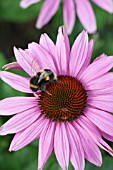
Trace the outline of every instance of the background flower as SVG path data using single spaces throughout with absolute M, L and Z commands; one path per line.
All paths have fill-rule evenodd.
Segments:
M 75 13 L 77 13 L 79 19 L 83 26 L 88 32 L 92 34 L 93 33 L 96 31 L 96 21 L 94 12 L 89 0 L 64 0 L 63 5 L 63 16 L 64 24 L 67 29 L 68 34 L 70 34 L 72 32 L 76 18 Z M 49 22 L 56 12 L 57 11 L 60 4 L 60 0 L 54 0 L 56 1 L 50 0 L 45 0 L 45 1 L 41 9 L 36 25 L 37 28 L 41 28 L 46 24 Z M 113 13 L 113 1 L 111 0 L 93 0 L 93 2 L 101 8 L 105 10 L 110 13 Z M 26 8 L 30 5 L 41 1 L 39 0 L 22 0 L 20 4 L 22 6 L 20 7 Z
M 93 48 L 93 40 L 88 41 L 88 34 L 84 31 L 78 36 L 70 50 L 69 41 L 66 32 L 64 28 L 60 28 L 55 46 L 52 41 L 46 34 L 42 34 L 39 44 L 35 43 L 28 44 L 28 49 L 24 50 L 14 48 L 14 51 L 17 63 L 12 63 L 4 66 L 5 69 L 14 68 L 25 70 L 31 77 L 32 73 L 32 61 L 35 60 L 41 69 L 48 68 L 55 71 L 57 75 L 62 75 L 59 83 L 63 83 L 66 79 L 67 83 L 62 84 L 65 85 L 61 92 L 61 96 L 58 92 L 59 88 L 59 84 L 53 84 L 54 88 L 49 85 L 47 87 L 54 96 L 55 90 L 56 88 L 58 95 L 64 99 L 57 103 L 61 103 L 70 97 L 72 97 L 73 93 L 77 92 L 77 103 L 73 103 L 74 99 L 69 103 L 66 107 L 72 103 L 77 107 L 68 107 L 67 110 L 61 109 L 63 116 L 57 115 L 56 120 L 52 121 L 55 112 L 50 113 L 49 117 L 53 116 L 52 119 L 45 117 L 46 111 L 52 107 L 49 107 L 51 97 L 53 97 L 45 93 L 40 93 L 41 96 L 33 97 L 12 97 L 0 101 L 0 115 L 11 115 L 16 114 L 3 125 L 0 130 L 1 135 L 16 133 L 16 134 L 10 146 L 10 151 L 15 151 L 22 148 L 40 136 L 39 147 L 39 160 L 38 169 L 42 169 L 54 149 L 54 151 L 57 159 L 62 169 L 68 169 L 68 161 L 70 160 L 75 169 L 84 170 L 84 158 L 97 166 L 101 166 L 102 161 L 101 154 L 97 146 L 98 146 L 105 150 L 110 154 L 113 155 L 113 151 L 109 145 L 103 140 L 102 136 L 108 140 L 113 141 L 113 134 L 112 130 L 113 126 L 113 116 L 110 114 L 113 110 L 112 102 L 113 98 L 112 91 L 113 90 L 112 86 L 113 76 L 112 72 L 108 72 L 113 66 L 113 56 L 107 56 L 103 54 L 96 59 L 92 64 L 90 64 Z M 29 87 L 29 82 L 30 78 L 24 77 L 5 71 L 1 71 L 0 74 L 1 79 L 15 89 L 23 92 L 32 93 Z M 71 111 L 65 115 L 63 112 L 69 111 L 71 108 L 80 111 L 81 106 L 78 105 L 82 103 L 83 107 L 84 105 L 83 111 L 76 114 L 77 118 L 73 117 L 74 115 Z M 43 105 L 43 98 L 45 101 L 46 97 L 49 101 L 49 104 Z M 66 95 L 62 96 L 62 91 L 66 90 Z M 70 77 L 74 77 L 74 80 L 69 81 Z M 78 87 L 77 82 L 82 83 L 82 88 L 80 83 Z M 47 108 L 45 112 L 43 112 L 46 105 Z M 60 108 L 56 107 L 54 111 Z M 76 90 L 72 91 L 74 87 Z M 42 112 L 40 109 L 41 105 Z M 68 78 L 65 77 L 66 74 Z M 72 121 L 69 119 L 72 118 Z

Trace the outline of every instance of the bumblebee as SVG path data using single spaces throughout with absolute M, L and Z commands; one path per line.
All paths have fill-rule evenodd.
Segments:
M 45 70 L 40 70 L 36 75 L 31 78 L 30 83 L 30 87 L 33 92 L 37 92 L 37 90 L 40 90 L 46 92 L 46 85 L 51 82 L 52 83 L 59 82 L 59 80 L 57 78 L 56 74 L 50 70 L 48 69 L 43 69 Z

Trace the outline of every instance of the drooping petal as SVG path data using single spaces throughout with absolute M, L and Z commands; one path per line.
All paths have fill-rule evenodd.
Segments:
M 112 149 L 102 138 L 100 130 L 99 131 L 98 127 L 95 127 L 97 126 L 93 124 L 87 117 L 83 116 L 81 116 L 80 119 L 77 119 L 77 122 L 82 128 L 90 137 L 91 138 L 93 139 L 94 143 L 98 145 L 100 147 L 106 151 L 111 155 L 113 156 L 113 151 Z
M 92 0 L 94 3 L 105 10 L 110 13 L 113 13 L 113 1 L 111 0 Z
M 61 74 L 68 74 L 68 65 L 69 59 L 70 49 L 68 37 L 66 31 L 64 27 L 60 27 L 58 31 L 58 34 L 56 44 L 56 60 L 60 75 Z
M 79 35 L 75 41 L 72 47 L 70 55 L 70 60 L 69 67 L 70 75 L 76 77 L 77 77 L 80 71 L 82 71 L 82 68 L 84 71 L 84 67 L 82 67 L 86 64 L 84 64 L 87 59 L 88 49 L 88 35 L 84 30 L 83 32 L 79 34 Z
M 33 107 L 35 108 L 32 108 L 28 110 L 24 111 L 21 113 L 14 116 L 8 120 L 5 124 L 1 126 L 0 131 L 0 135 L 5 135 L 19 132 L 25 129 L 29 126 L 37 119 L 38 119 L 39 115 L 41 114 L 37 107 Z
M 66 123 L 66 127 L 68 136 L 70 151 L 70 160 L 72 164 L 76 170 L 84 170 L 85 163 L 84 158 L 84 153 L 81 143 L 80 139 L 77 133 L 77 129 L 70 124 L 71 123 Z
M 11 115 L 19 113 L 34 107 L 37 106 L 38 109 L 37 102 L 38 104 L 38 102 L 35 97 L 9 97 L 11 98 L 7 98 L 0 101 L 0 115 Z M 7 104 L 7 108 L 6 106 Z
M 97 166 L 101 166 L 102 162 L 101 152 L 100 151 L 98 147 L 95 143 L 94 141 L 87 132 L 76 123 L 74 123 L 74 126 L 77 130 L 80 137 L 81 144 L 83 148 L 84 152 L 84 155 L 87 160 L 92 163 L 96 165 Z
M 16 62 L 11 62 L 13 63 L 9 63 L 3 66 L 2 68 L 6 70 L 12 69 L 21 70 L 22 70 L 22 67 Z
M 42 117 L 39 118 L 39 119 L 29 126 L 29 127 L 22 131 L 17 133 L 14 137 L 12 141 L 10 146 L 9 151 L 15 151 L 20 149 L 27 145 L 36 139 L 40 137 L 38 136 L 40 136 L 43 129 L 46 124 L 47 120 L 46 120 Z
M 40 29 L 41 28 L 46 24 L 49 22 L 56 12 L 59 6 L 60 2 L 60 0 L 54 0 L 56 1 L 50 0 L 45 0 L 45 1 L 41 9 L 41 11 L 38 18 L 36 25 L 36 27 Z
M 103 55 L 100 56 L 98 60 L 98 57 L 97 60 L 96 60 L 91 64 L 90 64 L 80 77 L 80 79 L 82 79 L 84 83 L 85 81 L 86 85 L 88 82 L 98 78 L 102 76 L 108 72 L 113 66 L 113 56 L 109 56 L 109 57 L 103 54 Z
M 29 85 L 30 79 L 22 76 L 17 75 L 13 73 L 5 71 L 0 71 L 0 78 L 5 82 L 15 89 L 22 92 L 28 93 L 32 93 L 32 90 L 31 90 Z
M 110 114 L 104 111 L 98 109 L 90 108 L 85 113 L 85 114 L 88 118 L 89 119 L 101 130 L 106 133 L 112 136 L 113 136 L 113 129 L 112 131 L 113 127 L 113 116 Z
M 54 140 L 55 126 L 55 122 L 51 122 L 48 120 L 47 119 L 48 124 L 47 122 L 46 126 L 44 126 L 44 128 L 41 134 L 39 144 L 39 149 L 38 164 L 38 169 L 43 169 L 44 166 L 52 152 L 54 147 Z
M 69 157 L 69 143 L 67 134 L 66 129 L 66 127 L 64 123 L 59 123 L 56 125 L 56 129 L 54 139 L 54 149 L 56 157 L 59 163 L 62 168 L 62 170 L 66 170 L 68 169 Z
M 66 28 L 68 34 L 70 34 L 72 31 L 74 26 L 75 20 L 75 10 L 74 1 L 72 0 L 64 0 L 63 11 L 64 24 Z
M 22 8 L 26 8 L 31 5 L 40 1 L 41 0 L 21 0 L 20 5 Z
M 78 17 L 79 17 L 80 21 L 83 25 L 86 30 L 90 33 L 94 33 L 96 30 L 96 22 L 95 15 L 93 11 L 93 9 L 89 1 L 90 0 L 83 0 L 85 1 L 81 0 L 75 0 L 76 5 L 76 9 Z
M 46 68 L 51 70 L 55 72 L 56 74 L 56 68 L 52 57 L 46 49 L 45 49 L 40 45 L 34 42 L 32 42 L 32 43 L 28 45 L 29 51 L 29 53 L 33 55 L 33 57 L 34 55 L 40 69 L 46 69 Z
M 103 137 L 108 140 L 113 142 L 113 136 L 110 135 L 102 131 L 101 132 Z
M 33 55 L 28 54 L 28 52 L 21 49 L 18 50 L 15 46 L 14 48 L 14 52 L 16 59 L 18 63 L 23 69 L 24 70 L 31 76 L 32 76 L 32 63 L 34 59 L 32 56 Z

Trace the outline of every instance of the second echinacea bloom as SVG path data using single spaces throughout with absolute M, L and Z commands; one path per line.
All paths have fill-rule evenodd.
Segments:
M 97 28 L 96 27 L 96 20 L 95 15 L 93 9 L 89 0 L 63 0 L 63 16 L 64 24 L 67 29 L 68 34 L 70 34 L 72 31 L 75 23 L 76 17 L 76 13 L 80 21 L 83 26 L 87 31 L 87 32 L 91 33 L 91 34 L 95 32 Z M 48 23 L 55 14 L 57 11 L 60 4 L 61 0 L 45 0 L 38 18 L 36 25 L 36 27 L 40 29 L 41 28 Z M 113 0 L 92 0 L 95 4 L 106 11 L 110 13 L 113 13 Z M 30 5 L 42 1 L 40 0 L 21 0 L 21 4 L 20 2 L 21 7 L 26 8 Z
M 113 117 L 111 113 L 113 112 L 113 73 L 109 72 L 113 66 L 113 56 L 107 56 L 103 54 L 97 58 L 90 65 L 93 49 L 93 40 L 88 41 L 88 34 L 84 31 L 78 35 L 71 49 L 65 29 L 62 26 L 59 30 L 56 42 L 56 46 L 53 42 L 46 34 L 42 34 L 40 40 L 39 44 L 35 43 L 34 42 L 28 45 L 28 49 L 25 50 L 13 48 L 17 62 L 12 63 L 4 66 L 5 69 L 21 69 L 28 73 L 29 77 L 23 77 L 7 71 L 1 71 L 0 74 L 1 79 L 15 89 L 29 94 L 33 94 L 32 97 L 12 97 L 4 99 L 0 101 L 0 115 L 15 115 L 7 121 L 0 129 L 0 135 L 15 134 L 10 146 L 9 151 L 16 151 L 24 147 L 36 139 L 40 137 L 39 143 L 38 170 L 42 170 L 52 152 L 54 151 L 59 164 L 63 170 L 68 170 L 69 159 L 70 160 L 75 170 L 84 170 L 85 164 L 85 159 L 97 166 L 101 166 L 102 162 L 102 156 L 99 147 L 103 149 L 113 156 L 113 150 L 103 139 L 103 137 L 113 142 Z M 60 81 L 55 83 L 48 83 L 46 89 L 48 93 L 40 91 L 34 94 L 30 87 L 30 81 L 34 71 L 39 72 L 44 69 L 50 69 L 55 73 Z

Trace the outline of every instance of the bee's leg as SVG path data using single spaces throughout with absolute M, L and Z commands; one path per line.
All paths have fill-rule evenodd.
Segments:
M 54 78 L 53 83 L 60 82 L 60 80 L 56 79 L 55 80 Z
M 44 83 L 41 87 L 41 91 L 42 91 L 50 95 L 53 95 L 50 93 L 48 92 L 50 91 L 46 90 L 46 85 Z

